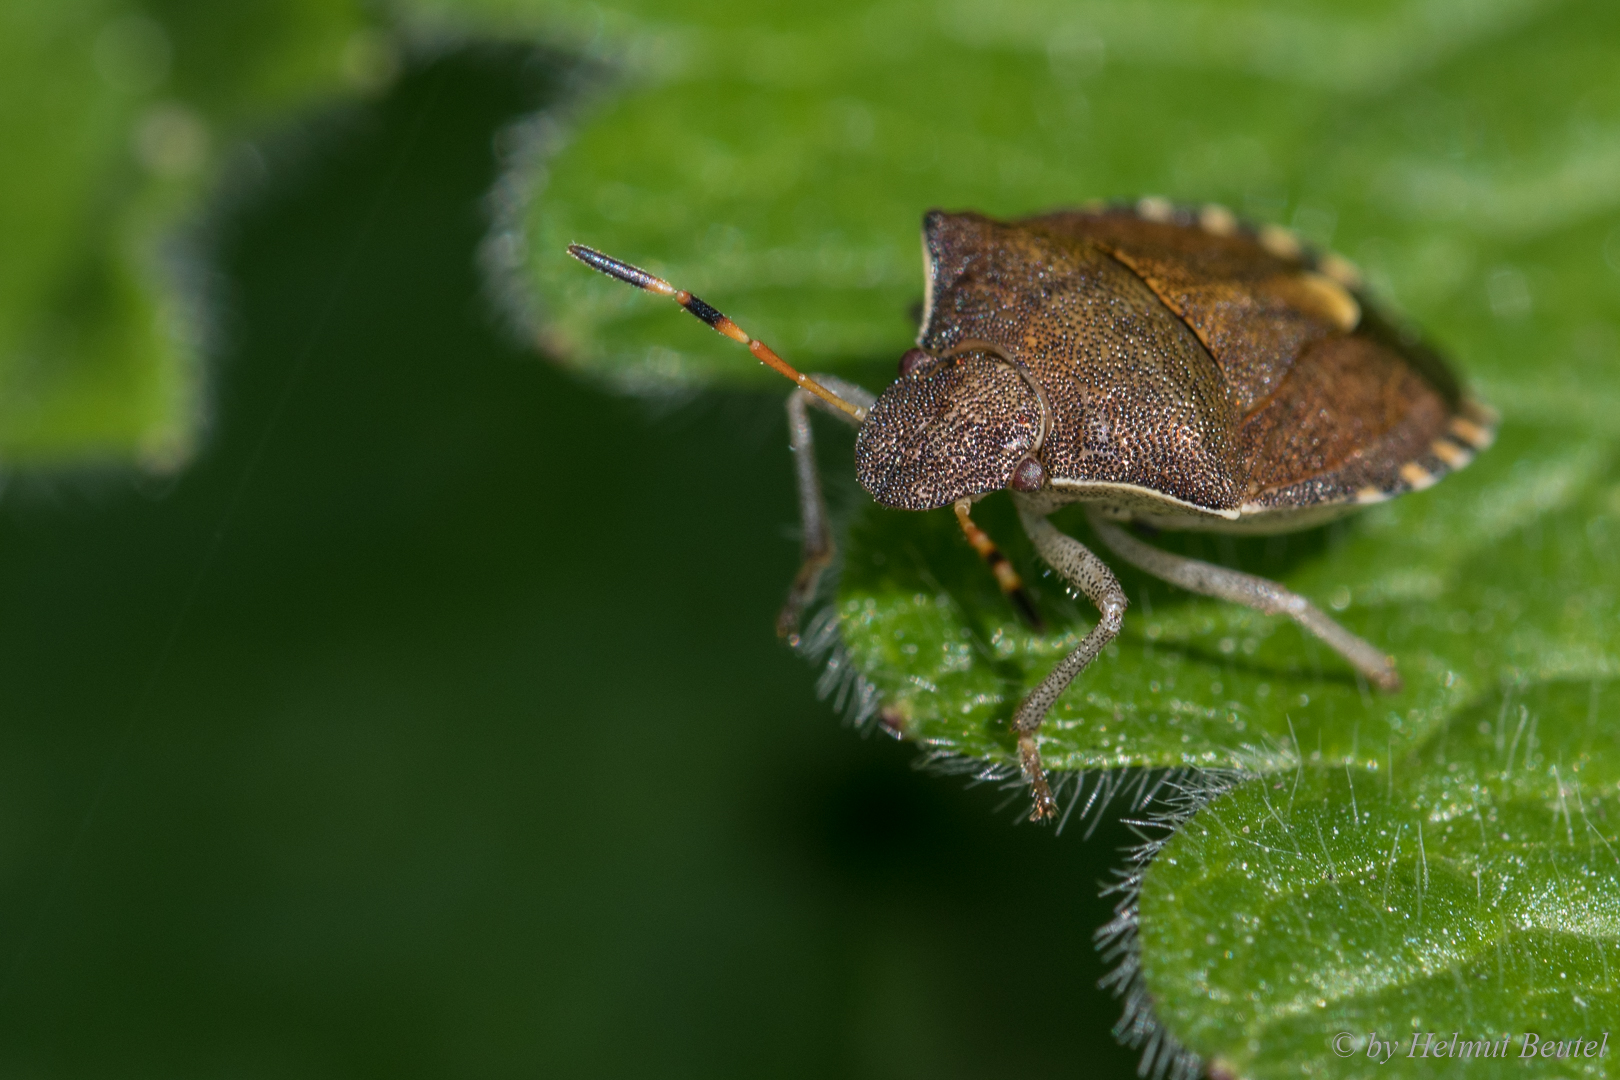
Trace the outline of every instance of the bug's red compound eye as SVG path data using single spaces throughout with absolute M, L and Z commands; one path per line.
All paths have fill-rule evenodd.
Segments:
M 898 368 L 900 378 L 908 377 L 924 365 L 932 361 L 935 358 L 918 348 L 907 349 L 900 359 Z
M 1040 489 L 1045 484 L 1046 476 L 1044 468 L 1035 457 L 1026 457 L 1016 467 L 1009 482 L 1013 489 L 1024 492 L 1032 492 Z

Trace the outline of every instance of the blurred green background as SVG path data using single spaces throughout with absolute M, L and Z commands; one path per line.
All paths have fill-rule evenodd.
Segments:
M 208 436 L 192 466 L 169 477 L 121 470 L 13 473 L 0 517 L 0 1076 L 859 1076 L 1128 1075 L 1136 1060 L 1108 1036 L 1119 1006 L 1094 985 L 1104 970 L 1089 937 L 1110 911 L 1096 893 L 1129 833 L 1111 824 L 1090 838 L 1019 827 L 1003 793 L 913 772 L 914 749 L 844 728 L 812 689 L 817 672 L 777 644 L 770 623 L 797 558 L 780 394 L 730 393 L 662 408 L 593 390 L 513 344 L 491 313 L 474 260 L 495 167 L 492 132 L 555 93 L 559 60 L 519 49 L 464 46 L 412 66 L 379 103 L 343 108 L 266 151 L 268 183 L 221 201 L 205 239 L 224 299 Z M 1023 916 L 1056 909 L 1066 930 L 1026 934 Z

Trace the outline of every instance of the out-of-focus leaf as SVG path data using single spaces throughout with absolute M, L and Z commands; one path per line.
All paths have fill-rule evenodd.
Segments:
M 215 4 L 170 0 L 140 5 L 103 0 L 69 0 L 45 5 L 13 0 L 0 5 L 0 132 L 7 150 L 0 171 L 0 431 L 0 458 L 13 463 L 44 464 L 133 457 L 154 468 L 173 467 L 189 453 L 202 414 L 200 346 L 209 328 L 198 284 L 203 273 L 175 241 L 175 227 L 199 214 L 199 205 L 244 132 L 303 102 L 384 76 L 389 58 L 358 3 Z
M 1223 200 L 1254 217 L 1295 224 L 1311 239 L 1348 241 L 1387 280 L 1417 254 L 1418 300 L 1457 290 L 1477 264 L 1455 235 L 1513 216 L 1519 227 L 1613 210 L 1612 188 L 1604 186 L 1606 90 L 1575 94 L 1590 115 L 1583 134 L 1545 131 L 1536 102 L 1561 102 L 1601 60 L 1602 10 L 1554 13 L 1536 2 L 1351 4 L 1313 16 L 1284 14 L 1270 5 L 889 3 L 776 9 L 722 2 L 689 6 L 540 4 L 509 0 L 417 0 L 408 7 L 424 20 L 473 19 L 483 25 L 544 27 L 601 55 L 620 80 L 615 92 L 597 95 L 567 134 L 544 130 L 545 163 L 520 183 L 501 252 L 541 314 L 550 350 L 605 376 L 638 384 L 770 377 L 649 301 L 591 278 L 559 252 L 574 239 L 641 261 L 720 305 L 805 367 L 847 367 L 894 358 L 913 333 L 907 313 L 922 291 L 916 237 L 922 210 L 940 204 L 1011 214 L 1103 196 L 1161 193 L 1192 201 Z M 1532 53 L 1543 36 L 1530 103 L 1514 95 L 1492 62 Z M 1561 185 L 1556 197 L 1516 217 L 1517 204 L 1549 178 Z M 1584 49 L 1588 68 L 1561 65 L 1556 58 Z M 1481 117 L 1502 128 L 1479 146 Z M 1479 210 L 1453 196 L 1466 187 Z

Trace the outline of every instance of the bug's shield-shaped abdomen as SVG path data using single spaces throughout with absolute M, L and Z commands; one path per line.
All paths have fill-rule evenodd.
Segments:
M 971 352 L 929 365 L 891 385 L 877 401 L 855 444 L 859 482 L 883 505 L 906 510 L 927 510 L 950 504 L 957 499 L 1005 488 L 1020 459 L 1036 448 L 1041 436 L 1042 415 L 1040 402 L 1023 377 L 1008 363 L 987 353 Z

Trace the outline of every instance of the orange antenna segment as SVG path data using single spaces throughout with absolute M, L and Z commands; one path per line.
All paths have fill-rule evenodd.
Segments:
M 690 313 L 723 335 L 746 346 L 756 359 L 860 422 L 866 421 L 867 410 L 845 400 L 808 376 L 796 370 L 762 342 L 752 338 L 726 316 L 699 298 L 640 268 L 614 258 L 592 248 L 577 243 L 567 246 L 570 255 L 601 273 L 658 295 L 672 298 Z

